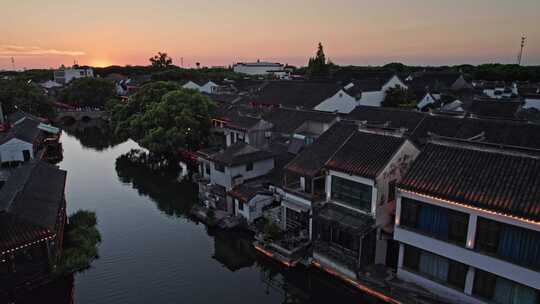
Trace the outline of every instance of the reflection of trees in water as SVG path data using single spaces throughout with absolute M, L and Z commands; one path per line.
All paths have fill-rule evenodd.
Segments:
M 257 259 L 257 265 L 261 274 L 261 281 L 264 283 L 267 293 L 276 292 L 282 295 L 282 303 L 292 304 L 293 303 L 354 303 L 373 304 L 382 302 L 364 294 L 334 277 L 313 268 L 304 268 L 302 265 L 295 268 L 289 268 L 283 267 L 277 263 L 265 257 L 261 257 Z
M 257 257 L 255 250 L 252 245 L 253 239 L 251 234 L 237 231 L 213 229 L 209 229 L 208 234 L 214 238 L 214 252 L 212 257 L 223 265 L 228 269 L 233 272 L 244 268 L 253 266 Z
M 74 276 L 72 275 L 71 275 L 57 279 L 52 282 L 31 290 L 20 290 L 15 294 L 9 296 L 5 295 L 0 292 L 0 303 L 30 304 L 41 303 L 70 304 L 75 302 L 73 297 L 74 285 Z
M 124 183 L 130 183 L 137 190 L 140 195 L 148 196 L 156 203 L 158 208 L 167 215 L 180 217 L 188 215 L 191 208 L 197 200 L 197 188 L 195 184 L 189 181 L 178 182 L 176 179 L 178 172 L 178 168 L 176 164 L 158 169 L 151 169 L 152 165 L 140 162 L 135 160 L 131 157 L 132 153 L 127 153 L 117 158 L 116 163 L 116 169 L 119 179 Z
M 101 151 L 115 146 L 126 140 L 113 135 L 113 132 L 108 122 L 98 119 L 92 119 L 94 120 L 82 121 L 77 121 L 67 125 L 63 125 L 62 128 L 66 133 L 78 139 L 82 146 L 93 149 L 97 151 Z

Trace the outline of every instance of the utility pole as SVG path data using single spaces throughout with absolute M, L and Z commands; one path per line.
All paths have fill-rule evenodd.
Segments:
M 184 65 L 183 61 L 184 59 L 182 56 L 180 59 L 181 63 L 181 67 L 185 66 Z
M 525 45 L 526 41 L 526 37 L 524 34 L 521 38 L 520 52 L 519 52 L 517 60 L 517 64 L 520 65 L 521 65 L 522 60 L 523 52 Z
M 14 57 L 11 57 L 12 69 L 14 72 L 15 70 L 15 61 Z

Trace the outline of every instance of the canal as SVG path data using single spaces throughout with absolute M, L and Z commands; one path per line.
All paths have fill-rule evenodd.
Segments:
M 213 230 L 189 217 L 187 211 L 196 201 L 196 190 L 190 182 L 179 183 L 172 177 L 159 174 L 147 168 L 116 160 L 132 149 L 140 148 L 134 141 L 118 142 L 109 138 L 108 131 L 95 127 L 81 128 L 62 135 L 65 159 L 58 165 L 68 172 L 66 195 L 69 213 L 84 209 L 96 212 L 98 220 L 98 228 L 102 236 L 98 259 L 94 261 L 90 269 L 75 275 L 68 294 L 72 297 L 73 303 L 95 304 L 114 303 L 234 303 L 377 303 L 353 289 L 318 271 L 302 269 L 288 270 L 258 255 L 251 246 L 251 236 L 238 232 L 228 232 Z

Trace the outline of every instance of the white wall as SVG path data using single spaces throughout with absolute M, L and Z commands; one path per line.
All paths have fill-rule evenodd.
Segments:
M 349 95 L 343 90 L 339 90 L 336 94 L 329 98 L 325 100 L 313 109 L 320 111 L 332 112 L 336 112 L 346 114 L 350 113 L 356 106 L 357 102 L 355 98 Z
M 524 109 L 534 108 L 538 110 L 540 110 L 540 97 L 538 98 L 525 98 L 525 103 L 523 106 Z
M 525 268 L 509 262 L 474 251 L 474 240 L 476 227 L 468 227 L 467 247 L 463 247 L 429 237 L 400 227 L 401 198 L 405 197 L 450 209 L 470 214 L 469 225 L 476 225 L 476 217 L 481 215 L 482 217 L 536 231 L 540 231 L 540 227 L 536 224 L 520 221 L 501 215 L 494 214 L 484 211 L 469 208 L 444 202 L 439 200 L 416 195 L 408 192 L 398 191 L 396 215 L 396 224 L 394 232 L 394 238 L 398 241 L 460 262 L 471 266 L 497 275 L 533 288 L 540 289 L 540 272 Z
M 211 170 L 210 179 L 211 183 L 219 185 L 225 187 L 227 191 L 233 189 L 233 177 L 240 175 L 242 175 L 243 180 L 255 178 L 266 174 L 271 171 L 274 167 L 274 159 L 267 159 L 253 163 L 253 170 L 249 171 L 246 171 L 246 165 L 244 165 L 233 167 L 225 167 L 224 173 L 216 170 L 215 169 L 215 164 L 211 162 Z
M 381 89 L 381 91 L 366 92 L 362 92 L 361 98 L 357 101 L 359 105 L 370 106 L 380 107 L 382 102 L 386 95 L 387 90 L 396 86 L 400 86 L 404 88 L 408 88 L 397 76 L 393 76 Z
M 200 86 L 197 84 L 191 81 L 189 81 L 182 86 L 185 89 L 191 89 L 199 91 L 201 90 L 201 86 Z
M 249 201 L 250 202 L 245 203 L 242 210 L 239 209 L 239 205 L 240 203 L 238 199 L 234 199 L 235 204 L 236 214 L 245 218 L 249 224 L 250 223 L 263 216 L 263 207 L 272 204 L 274 198 L 270 195 L 266 195 L 258 194 Z
M 283 65 L 268 65 L 258 64 L 260 65 L 255 64 L 251 65 L 235 64 L 233 67 L 234 72 L 239 73 L 250 75 L 265 75 L 269 74 L 269 71 L 279 71 L 283 69 Z
M 219 86 L 215 83 L 211 81 L 210 81 L 201 86 L 199 90 L 201 92 L 203 92 L 209 94 L 211 94 L 216 93 Z
M 31 144 L 16 138 L 14 138 L 0 145 L 0 161 L 3 162 L 20 161 L 24 161 L 23 152 L 25 150 L 29 150 L 31 159 L 34 159 L 33 145 Z

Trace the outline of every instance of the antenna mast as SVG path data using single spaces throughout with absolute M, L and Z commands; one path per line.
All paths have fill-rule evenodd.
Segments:
M 524 34 L 521 38 L 520 52 L 519 52 L 517 60 L 517 64 L 520 65 L 521 65 L 523 52 L 525 45 L 526 41 L 526 37 Z
M 13 68 L 14 72 L 16 70 L 15 65 L 15 61 L 14 57 L 11 57 L 12 70 Z

